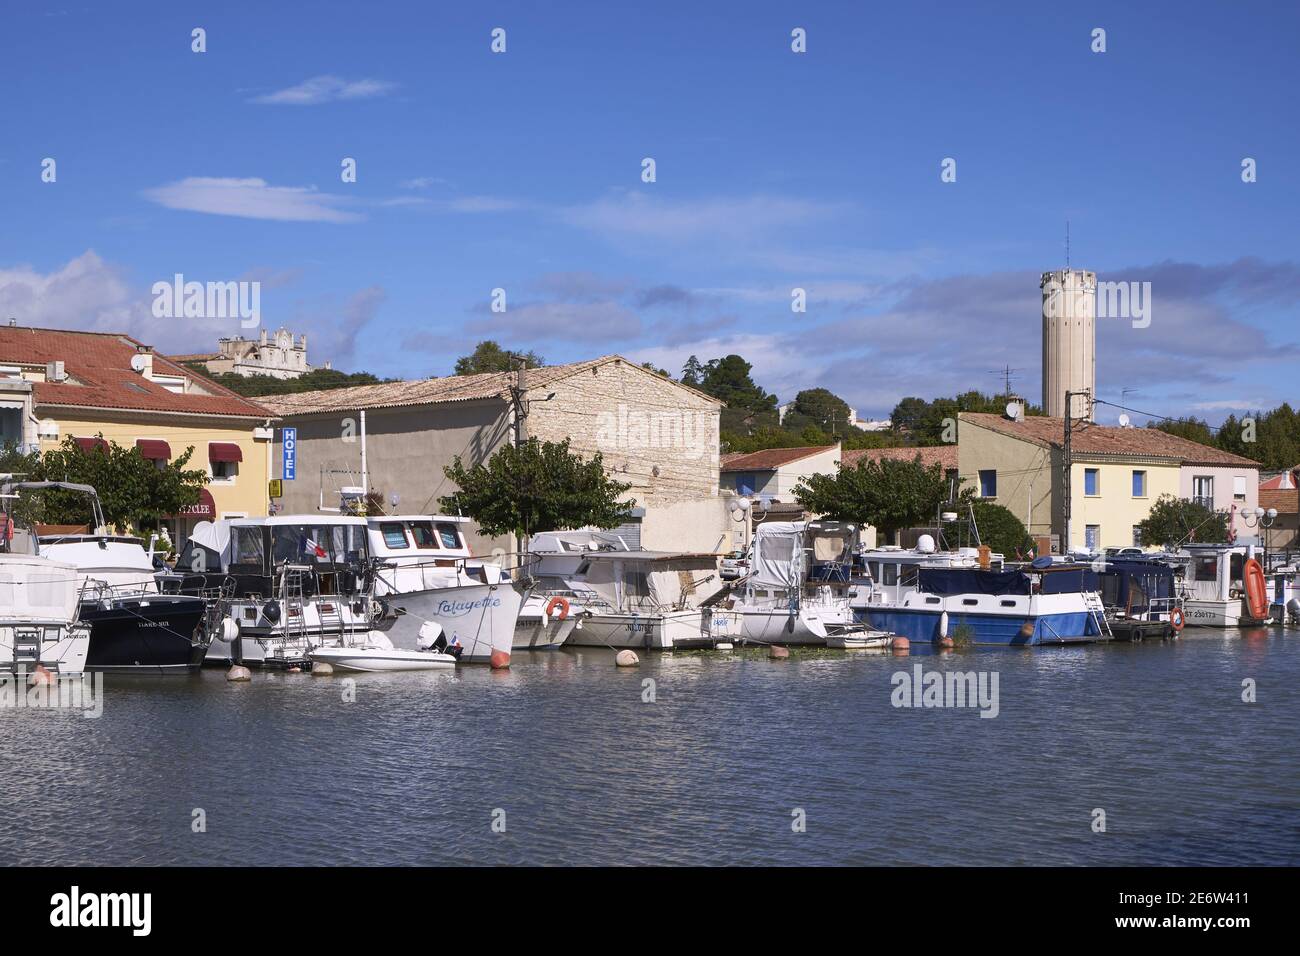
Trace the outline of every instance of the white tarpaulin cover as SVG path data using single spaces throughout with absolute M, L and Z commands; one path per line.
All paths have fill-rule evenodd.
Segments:
M 767 589 L 789 589 L 798 587 L 803 573 L 803 539 L 805 522 L 763 522 L 756 527 L 753 548 L 754 554 L 749 582 L 752 587 Z
M 77 569 L 72 565 L 24 555 L 0 554 L 0 619 L 6 624 L 46 621 L 69 622 L 73 619 L 79 602 L 78 582 L 80 576 Z

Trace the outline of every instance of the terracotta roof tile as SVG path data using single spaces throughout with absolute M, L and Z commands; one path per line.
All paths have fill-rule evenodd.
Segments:
M 839 446 L 805 446 L 801 447 L 765 449 L 750 453 L 731 454 L 723 457 L 719 471 L 755 471 L 774 470 L 779 467 L 818 454 L 833 451 Z
M 132 411 L 151 411 L 264 419 L 272 416 L 265 408 L 155 353 L 152 360 L 155 372 L 199 380 L 206 394 L 177 394 L 131 370 L 130 363 L 141 343 L 124 334 L 0 326 L 0 362 L 38 366 L 61 360 L 72 382 L 34 382 L 33 399 L 36 406 L 57 405 Z
M 1243 457 L 1151 428 L 1124 428 L 1083 423 L 1075 427 L 1070 439 L 1075 454 L 1126 457 L 1163 458 L 1185 464 L 1250 468 L 1259 469 L 1259 463 Z M 1000 415 L 989 413 L 960 413 L 959 422 L 975 425 L 1044 447 L 1062 447 L 1065 420 L 1059 417 L 1029 416 L 1014 422 Z
M 1259 492 L 1259 507 L 1266 508 L 1276 508 L 1281 514 L 1295 514 L 1300 513 L 1300 493 L 1295 488 L 1284 490 L 1270 490 L 1261 488 Z
M 914 447 L 898 447 L 846 450 L 842 456 L 842 467 L 855 467 L 863 460 L 880 460 L 884 459 L 913 461 L 919 454 L 923 465 L 928 467 L 938 463 L 946 469 L 956 469 L 958 465 L 958 447 L 955 443 L 940 446 Z
M 346 388 L 266 396 L 260 402 L 282 416 L 334 412 L 344 409 L 371 409 L 490 399 L 506 399 L 515 378 L 515 372 L 496 372 L 355 386 Z M 583 362 L 527 369 L 526 384 L 531 390 L 594 367 L 617 361 L 639 369 L 639 365 L 617 355 L 610 355 Z M 721 402 L 697 390 L 668 379 L 663 379 L 718 406 Z

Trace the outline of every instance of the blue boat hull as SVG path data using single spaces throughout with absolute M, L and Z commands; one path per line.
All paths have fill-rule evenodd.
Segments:
M 988 614 L 949 614 L 948 635 L 959 641 L 965 635 L 974 645 L 1029 646 L 1092 642 L 1102 639 L 1095 618 L 1086 612 L 1041 615 L 1035 618 Z M 931 610 L 871 607 L 858 612 L 862 622 L 874 628 L 907 637 L 911 642 L 930 643 L 938 640 L 940 613 Z

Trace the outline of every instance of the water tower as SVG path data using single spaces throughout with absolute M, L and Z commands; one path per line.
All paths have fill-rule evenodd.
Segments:
M 1096 368 L 1095 363 L 1096 273 L 1088 271 L 1068 268 L 1042 273 L 1040 285 L 1042 293 L 1042 360 L 1043 404 L 1047 416 L 1065 416 L 1065 395 L 1067 391 L 1076 392 L 1087 391 L 1095 397 Z M 1091 406 L 1084 397 L 1076 395 L 1071 412 L 1075 418 L 1090 418 Z

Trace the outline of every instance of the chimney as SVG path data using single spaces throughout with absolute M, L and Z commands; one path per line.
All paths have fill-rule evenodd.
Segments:
M 131 358 L 131 368 L 147 379 L 152 378 L 153 362 L 153 351 L 151 346 L 145 345 L 137 345 L 137 354 Z
M 1012 421 L 1022 421 L 1025 416 L 1025 405 L 1023 399 L 1013 395 L 1009 397 L 1005 410 L 1005 417 Z

